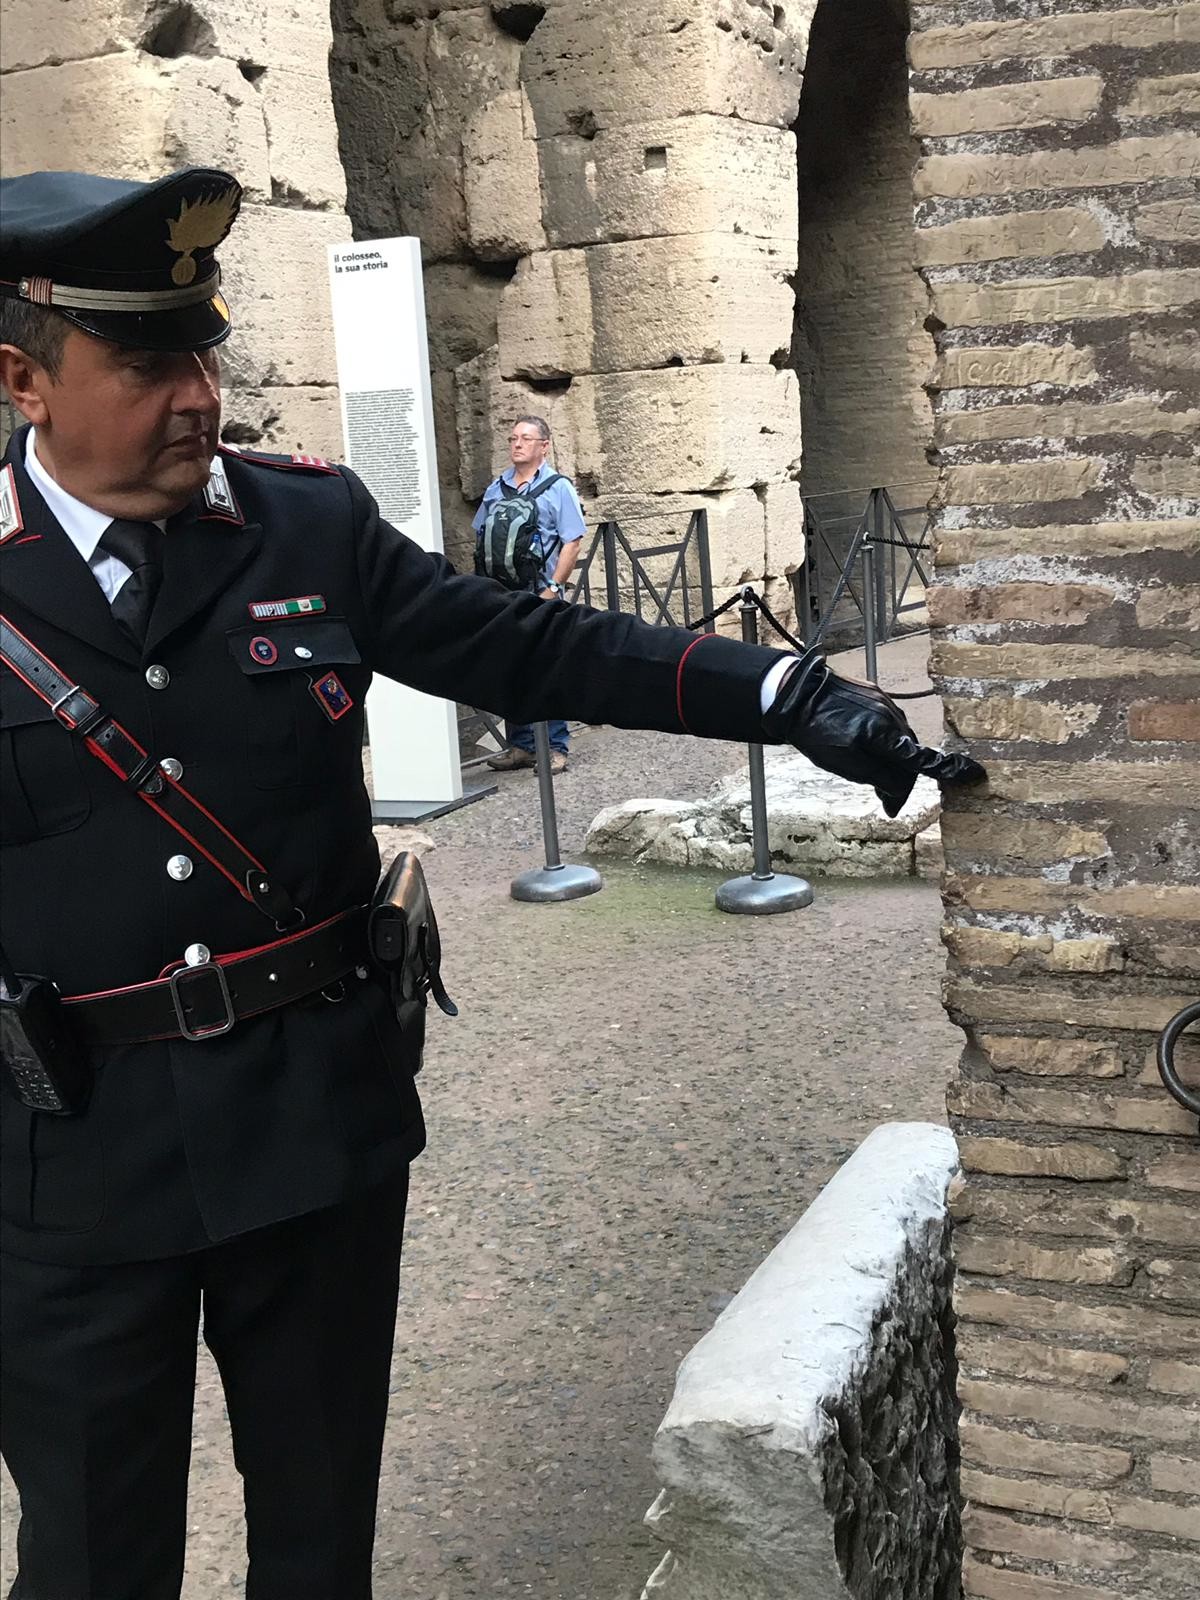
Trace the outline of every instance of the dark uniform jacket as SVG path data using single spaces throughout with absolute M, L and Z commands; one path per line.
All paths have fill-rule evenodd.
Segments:
M 5 456 L 22 524 L 0 544 L 2 611 L 71 681 L 81 683 L 154 757 L 182 762 L 182 781 L 285 885 L 311 925 L 370 898 L 380 868 L 361 766 L 363 698 L 375 670 L 436 695 L 489 707 L 522 722 L 563 717 L 740 739 L 760 734 L 760 681 L 778 653 L 505 591 L 486 580 L 460 575 L 389 526 L 352 472 L 318 462 L 220 452 L 231 500 L 216 507 L 201 497 L 167 526 L 163 580 L 141 656 L 114 620 L 101 587 L 26 475 L 22 428 Z M 395 1171 L 421 1150 L 425 1132 L 413 1079 L 420 1043 L 403 1035 L 375 978 L 351 979 L 342 1002 L 297 1003 L 240 1023 L 223 1037 L 110 1048 L 98 1053 L 96 1090 L 84 1115 L 63 1119 L 29 1112 L 2 1086 L 2 1208 L 4 1248 L 28 1257 L 69 1262 L 116 1262 L 179 1253 L 336 1202 Z M 222 955 L 278 937 L 255 907 L 52 718 L 50 710 L 9 669 L 0 666 L 0 938 L 15 969 L 52 978 L 67 997 L 154 979 L 195 941 Z M 252 620 L 251 602 L 320 594 L 326 610 L 267 623 Z M 333 670 L 354 705 L 333 721 L 312 685 Z M 190 854 L 195 870 L 181 882 L 166 873 L 169 857 Z M 151 666 L 167 669 L 163 687 L 147 681 Z

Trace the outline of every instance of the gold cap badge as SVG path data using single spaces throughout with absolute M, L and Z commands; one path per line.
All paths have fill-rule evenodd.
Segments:
M 190 285 L 196 276 L 198 266 L 193 258 L 197 250 L 213 247 L 222 241 L 236 217 L 240 192 L 234 187 L 221 193 L 191 202 L 183 199 L 179 217 L 167 222 L 167 238 L 170 248 L 180 254 L 172 269 L 172 281 L 179 286 Z

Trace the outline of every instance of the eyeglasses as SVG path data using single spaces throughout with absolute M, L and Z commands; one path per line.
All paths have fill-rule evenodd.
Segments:
M 544 439 L 539 435 L 519 435 L 513 434 L 508 437 L 508 443 L 511 445 L 522 443 L 549 443 L 549 439 Z

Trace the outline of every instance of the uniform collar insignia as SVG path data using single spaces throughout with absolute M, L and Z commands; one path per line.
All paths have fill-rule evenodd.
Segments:
M 212 459 L 209 479 L 204 488 L 203 493 L 207 514 L 240 524 L 244 521 L 229 483 L 224 465 L 219 456 Z
M 0 544 L 23 532 L 24 522 L 17 491 L 14 471 L 11 464 L 5 464 L 0 469 Z

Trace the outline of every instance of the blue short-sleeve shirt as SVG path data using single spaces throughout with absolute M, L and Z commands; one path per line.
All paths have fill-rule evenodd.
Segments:
M 581 504 L 574 486 L 564 475 L 538 498 L 537 507 L 539 532 L 538 538 L 543 560 L 543 580 L 547 583 L 552 580 L 562 546 L 580 540 L 587 530 Z M 487 487 L 472 523 L 475 533 L 481 532 L 488 510 L 501 496 L 501 482 L 513 487 L 515 469 L 510 467 Z M 531 488 L 553 474 L 555 469 L 543 462 L 526 488 Z

